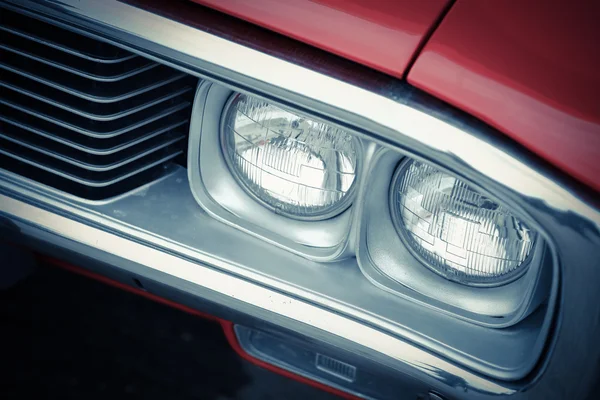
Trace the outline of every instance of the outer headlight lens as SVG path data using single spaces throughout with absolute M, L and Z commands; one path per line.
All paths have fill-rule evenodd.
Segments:
M 464 182 L 431 166 L 409 159 L 401 165 L 393 180 L 390 197 L 391 211 L 395 226 L 400 236 L 412 251 L 424 264 L 435 272 L 451 280 L 474 285 L 499 285 L 517 277 L 526 270 L 530 254 L 534 244 L 536 235 L 507 209 L 471 188 Z
M 301 219 L 325 219 L 342 212 L 351 202 L 358 161 L 358 143 L 349 133 L 331 126 L 282 109 L 258 98 L 237 94 L 226 105 L 221 126 L 221 141 L 225 157 L 231 170 L 244 189 L 254 197 L 278 213 Z

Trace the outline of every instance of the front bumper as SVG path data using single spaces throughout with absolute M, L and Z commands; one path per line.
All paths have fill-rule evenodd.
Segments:
M 448 392 L 438 377 L 443 376 L 445 382 L 452 382 L 452 388 L 477 394 L 509 394 L 515 392 L 510 386 L 495 382 L 453 364 L 390 334 L 358 321 L 337 310 L 306 301 L 264 285 L 259 284 L 245 276 L 223 271 L 221 261 L 213 257 L 158 238 L 150 233 L 143 234 L 137 229 L 115 221 L 112 227 L 95 223 L 93 214 L 70 207 L 61 202 L 53 207 L 47 203 L 43 206 L 38 201 L 8 194 L 4 188 L 0 197 L 3 236 L 37 251 L 86 268 L 120 282 L 134 286 L 134 278 L 142 282 L 147 292 L 220 318 L 253 327 L 272 329 L 317 340 L 326 348 L 335 348 L 364 358 L 394 372 L 399 380 L 415 390 L 415 381 L 420 393 L 426 393 L 431 389 Z M 217 229 L 221 225 L 204 214 L 204 223 Z

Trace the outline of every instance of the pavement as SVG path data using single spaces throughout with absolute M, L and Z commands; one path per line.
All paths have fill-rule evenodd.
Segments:
M 6 400 L 27 398 L 50 399 L 176 399 L 263 400 L 288 399 L 334 400 L 338 397 L 260 368 L 242 359 L 231 349 L 218 324 L 51 266 L 42 265 L 27 279 L 8 289 L 0 290 L 0 334 L 2 354 L 0 358 L 0 398 Z

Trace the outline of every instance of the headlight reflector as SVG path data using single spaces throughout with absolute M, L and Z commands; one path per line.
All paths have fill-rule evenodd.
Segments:
M 261 99 L 241 94 L 235 94 L 225 107 L 221 127 L 221 142 L 225 158 L 233 174 L 244 189 L 255 198 L 278 213 L 298 219 L 325 219 L 342 212 L 351 202 L 358 161 L 358 144 L 355 138 L 345 131 L 280 108 Z
M 413 160 L 407 160 L 401 164 L 392 183 L 390 196 L 391 214 L 398 233 L 410 250 L 430 269 L 448 279 L 471 285 L 499 285 L 517 277 L 526 270 L 530 253 L 535 242 L 535 233 L 507 209 L 475 190 L 464 182 L 451 175 L 426 164 Z

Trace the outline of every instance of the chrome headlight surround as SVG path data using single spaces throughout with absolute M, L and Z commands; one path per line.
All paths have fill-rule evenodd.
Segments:
M 424 266 L 398 232 L 390 212 L 390 181 L 397 173 L 397 167 L 402 159 L 414 157 L 411 153 L 392 150 L 376 144 L 356 140 L 360 147 L 360 162 L 353 188 L 356 192 L 352 197 L 353 205 L 331 218 L 322 220 L 303 220 L 283 215 L 256 198 L 238 180 L 223 150 L 222 133 L 224 114 L 235 93 L 226 87 L 212 82 L 203 82 L 198 85 L 190 129 L 188 164 L 188 175 L 193 195 L 205 211 L 218 220 L 266 241 L 315 261 L 324 262 L 334 261 L 356 254 L 359 266 L 367 278 L 378 287 L 401 297 L 431 306 L 456 317 L 489 327 L 504 327 L 512 325 L 524 318 L 538 306 L 548 293 L 551 267 L 542 265 L 551 261 L 545 255 L 543 240 L 535 246 L 528 261 L 531 266 L 523 269 L 523 276 L 514 276 L 511 282 L 506 281 L 496 287 L 474 287 L 450 281 Z M 390 273 L 394 269 L 400 272 L 401 279 L 394 273 Z M 476 187 L 486 193 L 480 186 L 469 181 Z
M 227 107 L 236 93 L 225 86 L 205 81 L 200 84 L 197 89 L 190 126 L 190 134 L 188 156 L 188 176 L 193 194 L 200 206 L 213 217 L 225 223 L 266 241 L 315 261 L 324 262 L 332 261 L 352 255 L 348 245 L 352 227 L 351 223 L 355 208 L 351 204 L 354 200 L 362 169 L 363 144 L 361 139 L 354 137 L 357 153 L 356 175 L 351 190 L 340 205 L 326 215 L 315 218 L 294 218 L 280 212 L 265 204 L 240 183 L 223 151 L 222 134 L 223 119 Z
M 491 286 L 471 286 L 449 280 L 425 266 L 399 234 L 391 216 L 390 192 L 393 182 L 392 178 L 397 174 L 399 165 L 406 159 L 415 159 L 431 164 L 429 160 L 424 160 L 411 154 L 380 148 L 374 156 L 367 173 L 374 177 L 366 185 L 365 191 L 370 195 L 363 197 L 362 214 L 360 220 L 357 259 L 361 270 L 370 281 L 378 287 L 393 294 L 436 308 L 441 311 L 478 324 L 499 328 L 514 325 L 534 311 L 547 298 L 552 279 L 552 258 L 540 234 L 536 244 L 531 252 L 527 268 L 523 271 L 523 275 L 501 285 Z M 539 228 L 538 224 L 526 215 L 519 214 L 531 227 Z M 480 191 L 480 186 L 461 176 Z M 377 169 L 377 175 L 370 172 Z

